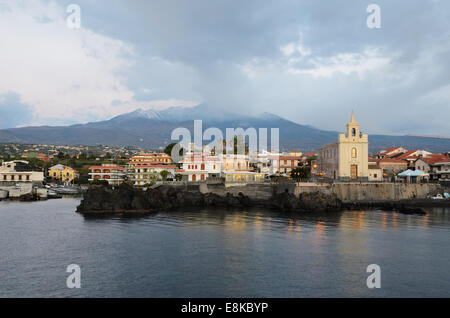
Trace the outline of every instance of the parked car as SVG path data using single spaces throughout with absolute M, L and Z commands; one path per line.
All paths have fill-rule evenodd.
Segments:
M 435 195 L 437 196 L 430 197 L 433 199 L 444 199 L 442 195 L 440 194 Z

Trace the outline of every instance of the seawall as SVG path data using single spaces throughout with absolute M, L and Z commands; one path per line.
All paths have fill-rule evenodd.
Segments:
M 199 188 L 202 193 L 213 193 L 221 196 L 229 193 L 236 195 L 241 192 L 243 194 L 254 200 L 268 200 L 272 197 L 274 193 L 280 193 L 287 192 L 298 197 L 303 193 L 313 193 L 317 192 L 327 195 L 334 195 L 343 202 L 374 201 L 384 201 L 389 200 L 394 201 L 412 199 L 423 199 L 442 190 L 440 184 L 428 183 L 419 184 L 413 183 L 408 184 L 404 183 L 342 183 L 330 184 L 298 183 L 272 184 L 264 183 L 227 185 L 221 184 L 199 184 Z

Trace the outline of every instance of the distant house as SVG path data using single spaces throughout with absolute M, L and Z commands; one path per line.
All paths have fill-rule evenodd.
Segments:
M 385 177 L 391 177 L 398 173 L 407 169 L 408 165 L 407 161 L 398 159 L 382 158 L 384 159 L 369 159 L 369 166 L 373 168 L 377 168 L 382 169 L 384 178 Z
M 446 160 L 448 161 L 437 162 L 432 165 L 430 173 L 430 177 L 432 180 L 445 181 L 450 182 L 450 160 Z
M 382 159 L 387 157 L 388 158 L 392 156 L 405 153 L 407 150 L 401 147 L 392 147 L 394 148 L 389 148 L 382 150 L 379 152 L 372 155 L 373 158 L 376 159 Z
M 201 154 L 197 155 L 190 153 L 185 156 L 182 162 L 182 168 L 175 171 L 176 174 L 180 174 L 184 180 L 193 182 L 198 181 L 202 181 L 207 179 L 211 177 L 220 177 L 221 173 L 221 162 L 217 156 L 213 156 L 205 155 Z
M 61 181 L 66 183 L 70 183 L 74 181 L 74 179 L 78 177 L 79 175 L 78 171 L 68 166 L 62 165 L 63 164 L 58 164 L 49 168 L 48 173 L 48 177 L 55 180 Z
M 111 185 L 117 185 L 122 184 L 124 180 L 126 175 L 126 168 L 115 164 L 103 164 L 99 166 L 93 166 L 89 167 L 89 177 L 90 175 L 89 181 L 99 180 L 100 181 L 107 181 Z
M 447 168 L 450 161 L 450 159 L 444 155 L 436 154 L 429 157 L 425 157 L 419 158 L 415 160 L 414 165 L 415 170 L 421 170 L 427 173 L 430 173 L 430 178 L 433 179 L 433 174 L 438 179 L 442 177 L 437 175 L 441 174 L 445 174 L 442 168 Z
M 129 161 L 127 169 L 127 173 L 134 185 L 142 186 L 157 180 L 161 179 L 161 171 L 167 171 L 169 177 L 173 177 L 177 168 L 175 164 L 174 165 L 170 156 L 164 153 L 150 153 L 148 154 L 140 154 L 132 157 Z
M 24 158 L 28 159 L 35 158 L 39 160 L 44 162 L 48 162 L 50 159 L 47 155 L 43 153 L 29 152 L 24 152 L 21 157 Z
M 39 184 L 43 182 L 44 178 L 44 175 L 41 169 L 36 167 L 31 166 L 28 161 L 18 160 L 14 160 L 16 161 L 3 162 L 0 168 L 0 183 L 3 185 L 10 185 L 18 183 L 35 183 Z
M 278 160 L 278 173 L 283 174 L 288 174 L 294 169 L 299 167 L 300 163 L 302 163 L 303 158 L 301 153 L 296 154 L 298 155 L 292 154 L 284 155 L 280 155 Z

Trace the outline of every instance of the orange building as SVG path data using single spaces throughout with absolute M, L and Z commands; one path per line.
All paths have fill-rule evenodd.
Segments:
M 90 175 L 89 181 L 99 180 L 99 181 L 103 180 L 107 181 L 111 185 L 118 185 L 123 182 L 126 175 L 125 172 L 126 169 L 124 167 L 113 164 L 103 164 L 100 166 L 93 166 L 89 167 L 89 177 Z
M 166 171 L 168 177 L 173 177 L 177 168 L 173 163 L 172 158 L 168 155 L 164 153 L 148 153 L 134 156 L 129 160 L 127 172 L 131 180 L 135 185 L 142 186 L 157 180 L 162 179 L 162 172 Z

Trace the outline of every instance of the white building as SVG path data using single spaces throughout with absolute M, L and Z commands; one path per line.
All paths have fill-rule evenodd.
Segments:
M 269 151 L 261 151 L 263 152 L 251 155 L 250 160 L 250 165 L 254 168 L 256 172 L 261 173 L 265 175 L 273 175 L 277 174 L 279 166 L 279 162 L 280 154 L 278 153 L 273 153 Z
M 0 182 L 4 185 L 8 185 L 20 183 L 31 183 L 29 184 L 38 183 L 42 183 L 44 180 L 44 173 L 38 169 L 29 165 L 29 162 L 20 160 L 14 160 L 16 161 L 3 162 L 0 168 Z
M 193 182 L 198 181 L 203 181 L 211 177 L 221 177 L 222 166 L 219 157 L 215 156 L 199 154 L 188 153 L 184 158 L 182 162 L 182 169 L 178 170 L 174 173 L 182 175 L 184 180 Z

